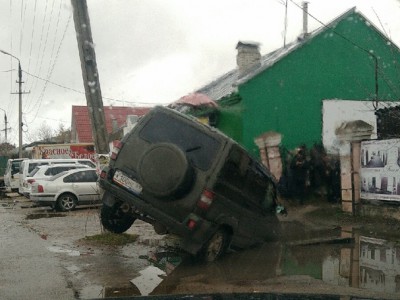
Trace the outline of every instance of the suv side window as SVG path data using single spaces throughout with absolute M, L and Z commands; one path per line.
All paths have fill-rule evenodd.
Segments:
M 224 189 L 224 193 L 228 192 L 232 194 L 228 196 L 232 200 L 236 198 L 235 191 L 240 193 L 244 196 L 246 204 L 252 204 L 256 206 L 261 207 L 266 210 L 270 209 L 275 202 L 274 195 L 270 193 L 273 189 L 273 185 L 268 177 L 256 161 L 253 160 L 245 151 L 234 145 L 224 166 L 222 169 L 220 177 Z
M 28 172 L 28 174 L 32 172 L 37 166 L 42 166 L 50 164 L 46 162 L 41 162 L 39 163 L 29 163 Z
M 246 193 L 250 196 L 250 199 L 255 200 L 257 204 L 262 206 L 263 209 L 267 210 L 272 208 L 275 202 L 275 196 L 273 193 L 273 185 L 270 180 L 260 167 L 257 162 L 253 161 L 253 163 L 250 168 L 248 173 L 247 184 L 245 189 Z
M 19 161 L 14 161 L 16 162 L 12 162 L 11 165 L 11 174 L 14 175 L 14 174 L 19 173 L 20 169 L 21 162 Z
M 22 161 L 24 162 L 21 162 L 20 167 L 18 173 L 21 174 L 23 173 L 23 168 L 24 170 L 25 164 L 27 162 Z
M 248 169 L 249 157 L 242 151 L 238 148 L 234 146 L 231 151 L 229 156 L 222 170 L 221 176 L 224 181 L 230 185 L 235 186 L 241 189 L 245 186 Z

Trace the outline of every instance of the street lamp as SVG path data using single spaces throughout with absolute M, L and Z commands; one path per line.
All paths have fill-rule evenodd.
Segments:
M 20 61 L 17 57 L 5 51 L 0 49 L 0 52 L 6 55 L 10 56 L 15 59 L 18 60 L 18 79 L 17 83 L 19 84 L 19 92 L 18 90 L 19 98 L 19 158 L 22 158 L 22 111 L 22 71 Z
M 8 131 L 7 125 L 8 121 L 7 123 L 7 118 L 6 111 L 4 109 L 0 108 L 0 110 L 4 111 L 4 115 L 5 129 L 4 128 L 5 134 L 5 143 L 7 143 L 7 129 Z

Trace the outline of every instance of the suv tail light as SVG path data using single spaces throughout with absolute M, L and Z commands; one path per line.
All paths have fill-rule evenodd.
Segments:
M 38 193 L 43 193 L 44 191 L 44 189 L 42 185 L 38 185 L 38 189 L 37 187 L 38 191 Z
M 208 209 L 211 205 L 214 199 L 215 194 L 211 191 L 207 190 L 204 190 L 198 202 L 197 203 L 198 207 L 204 210 L 208 210 Z
M 103 170 L 102 170 L 100 174 L 100 178 L 102 179 L 106 179 L 107 176 L 107 172 Z
M 190 214 L 187 219 L 186 221 L 186 225 L 190 230 L 194 230 L 197 226 L 200 220 L 200 218 L 198 216 L 194 214 Z
M 189 220 L 187 224 L 188 228 L 192 230 L 196 227 L 197 223 L 196 220 L 190 219 Z
M 116 142 L 114 146 L 113 151 L 110 158 L 113 160 L 115 160 L 117 157 L 119 152 L 123 145 L 123 143 L 119 141 L 117 142 Z

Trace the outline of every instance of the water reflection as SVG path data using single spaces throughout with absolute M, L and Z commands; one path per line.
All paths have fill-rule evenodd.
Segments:
M 360 287 L 383 292 L 396 293 L 400 292 L 400 247 L 391 242 L 385 240 L 360 236 L 360 257 L 359 263 L 360 265 L 359 272 L 360 280 L 359 278 Z
M 388 240 L 367 236 L 351 228 L 335 228 L 334 230 L 322 232 L 301 232 L 301 241 L 313 241 L 313 243 L 294 243 L 291 238 L 282 242 L 267 243 L 255 248 L 228 254 L 217 262 L 206 264 L 198 263 L 188 256 L 175 252 L 170 249 L 152 252 L 140 257 L 151 263 L 143 269 L 137 277 L 129 279 L 127 286 L 119 287 L 103 287 L 101 291 L 102 297 L 131 296 L 195 294 L 214 293 L 234 293 L 275 292 L 287 292 L 287 288 L 292 285 L 303 288 L 302 292 L 317 293 L 322 291 L 329 293 L 329 286 L 336 287 L 336 291 L 349 288 L 363 289 L 367 292 L 378 292 L 397 297 L 400 290 L 400 246 Z M 351 239 L 352 243 L 330 244 L 325 241 L 328 235 L 342 240 Z M 92 286 L 90 290 L 86 290 L 86 295 L 95 293 L 98 298 L 100 288 Z M 323 284 L 323 288 L 317 291 L 313 289 L 316 282 Z M 321 238 L 322 244 L 314 243 L 316 237 Z
M 354 244 L 329 244 L 294 246 L 289 246 L 285 243 L 264 244 L 260 247 L 231 254 L 215 263 L 203 265 L 187 259 L 174 269 L 153 291 L 150 295 L 166 294 L 203 293 L 206 286 L 208 290 L 216 289 L 214 292 L 237 292 L 231 288 L 246 286 L 250 283 L 265 281 L 282 276 L 306 275 L 323 282 L 332 285 L 365 289 L 371 291 L 392 294 L 400 293 L 400 246 L 387 240 L 364 236 L 350 228 L 343 228 L 340 233 L 340 237 L 346 238 L 350 237 L 354 238 Z M 254 292 L 250 290 L 246 292 Z

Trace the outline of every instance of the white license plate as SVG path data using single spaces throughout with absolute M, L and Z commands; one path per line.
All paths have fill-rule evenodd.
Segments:
M 136 193 L 141 193 L 142 189 L 142 186 L 138 183 L 127 176 L 121 172 L 122 171 L 117 170 L 114 175 L 113 180 L 115 182 L 130 190 L 131 190 Z

